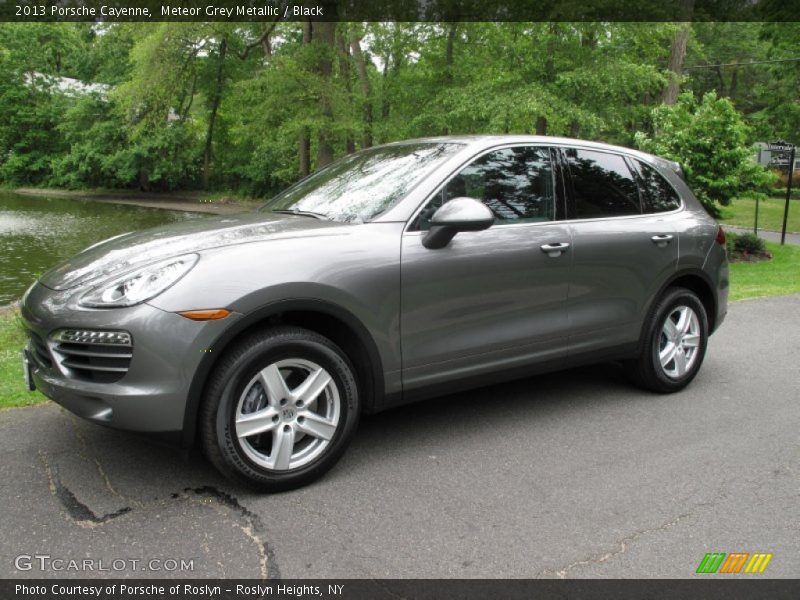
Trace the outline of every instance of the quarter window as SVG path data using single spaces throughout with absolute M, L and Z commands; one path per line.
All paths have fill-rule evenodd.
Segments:
M 674 188 L 655 169 L 644 163 L 637 161 L 638 166 L 642 176 L 642 180 L 644 191 L 644 208 L 646 213 L 666 212 L 678 209 L 681 204 L 681 200 Z
M 416 225 L 421 229 L 429 229 L 431 216 L 442 204 L 456 197 L 469 197 L 482 201 L 495 215 L 497 224 L 513 224 L 554 220 L 555 206 L 553 167 L 549 148 L 536 147 L 513 147 L 490 152 L 476 159 L 457 174 L 441 189 L 421 213 Z
M 570 148 L 565 151 L 571 177 L 574 207 L 574 218 L 579 219 L 631 215 L 641 214 L 641 209 L 637 185 L 630 170 L 622 156 L 603 152 Z

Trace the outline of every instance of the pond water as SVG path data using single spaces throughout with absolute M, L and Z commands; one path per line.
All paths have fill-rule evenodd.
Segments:
M 181 220 L 204 218 L 202 214 L 141 207 L 73 198 L 27 196 L 0 190 L 0 307 L 18 299 L 40 274 L 62 260 L 101 240 L 123 233 Z

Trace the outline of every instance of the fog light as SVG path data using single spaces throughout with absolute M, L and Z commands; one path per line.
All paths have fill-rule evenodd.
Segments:
M 107 331 L 67 329 L 65 330 L 60 330 L 52 334 L 51 338 L 55 341 L 66 343 L 85 344 L 102 344 L 131 346 L 131 337 L 129 333 L 124 331 Z

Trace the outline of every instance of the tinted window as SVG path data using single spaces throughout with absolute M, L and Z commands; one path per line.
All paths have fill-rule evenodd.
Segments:
M 415 143 L 378 147 L 349 155 L 302 180 L 263 205 L 261 210 L 285 210 L 316 213 L 331 220 L 346 222 L 366 222 L 379 215 L 404 197 L 412 187 L 433 168 L 463 148 L 461 144 L 445 143 Z
M 653 168 L 644 163 L 637 161 L 642 177 L 644 192 L 644 204 L 645 212 L 650 213 L 671 211 L 679 208 L 681 204 L 680 198 L 672 186 Z
M 637 185 L 624 159 L 618 155 L 587 150 L 567 149 L 566 154 L 571 176 L 575 211 L 574 218 L 591 218 L 640 214 L 641 211 Z
M 420 215 L 419 226 L 424 229 L 429 226 L 429 220 L 435 210 L 451 199 L 464 196 L 480 200 L 492 210 L 498 224 L 509 224 L 554 220 L 555 204 L 552 163 L 549 149 L 534 147 L 517 147 L 494 151 L 478 158 L 453 177 Z

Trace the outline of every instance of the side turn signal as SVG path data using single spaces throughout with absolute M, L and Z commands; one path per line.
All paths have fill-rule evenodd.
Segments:
M 228 316 L 232 312 L 226 309 L 207 309 L 203 310 L 193 310 L 178 312 L 179 315 L 194 321 L 205 321 L 222 319 Z

